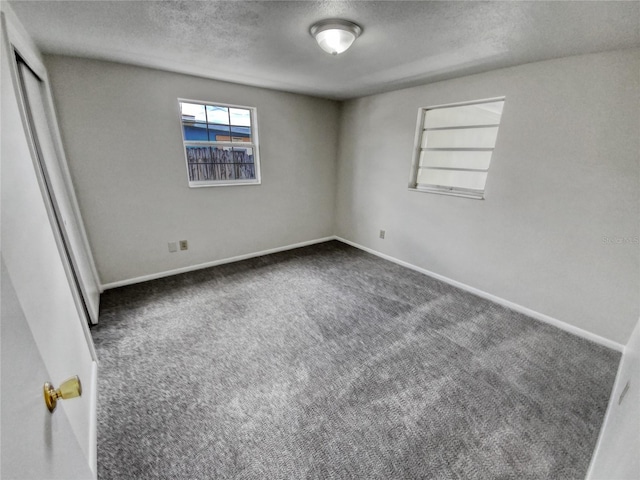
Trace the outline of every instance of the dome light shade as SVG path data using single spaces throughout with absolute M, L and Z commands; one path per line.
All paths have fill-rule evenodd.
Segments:
M 318 22 L 310 28 L 310 33 L 316 40 L 319 46 L 325 51 L 330 54 L 335 55 L 342 53 L 348 49 L 362 32 L 362 28 L 356 24 L 345 20 L 335 19 L 329 19 Z

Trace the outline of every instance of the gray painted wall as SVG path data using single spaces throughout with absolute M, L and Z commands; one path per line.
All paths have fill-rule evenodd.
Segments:
M 57 56 L 46 57 L 70 168 L 102 283 L 115 282 L 320 238 L 334 234 L 625 345 L 638 316 L 639 254 L 639 92 L 640 49 L 540 62 L 349 101 L 341 103 L 113 63 Z M 408 184 L 418 107 L 506 95 L 507 99 L 484 201 L 408 191 Z M 262 185 L 188 189 L 176 100 L 180 97 L 257 107 L 261 145 Z M 169 254 L 166 242 L 189 239 L 189 251 Z M 386 229 L 386 240 L 378 239 L 378 230 Z
M 338 184 L 336 210 L 336 235 L 623 344 L 627 342 L 639 315 L 638 289 L 640 273 L 639 246 L 640 103 L 639 92 L 640 50 L 635 49 L 541 62 L 348 101 L 344 103 L 338 153 Z M 408 187 L 418 107 L 503 96 L 507 98 L 483 201 L 410 191 Z M 385 240 L 378 239 L 379 229 L 387 230 Z
M 333 234 L 335 190 L 336 139 L 338 134 L 339 106 L 337 102 L 113 63 L 49 55 L 46 60 L 70 169 L 102 284 L 115 282 L 325 237 Z M 257 107 L 262 185 L 201 188 L 188 188 L 177 100 L 183 98 Z M 170 254 L 166 243 L 183 239 L 189 240 L 189 250 Z

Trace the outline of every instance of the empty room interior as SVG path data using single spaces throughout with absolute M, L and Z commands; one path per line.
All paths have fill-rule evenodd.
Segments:
M 516 2 L 398 1 L 2 1 L 2 149 L 1 153 L 2 339 L 1 477 L 9 479 L 223 479 L 640 479 L 640 3 L 635 1 Z

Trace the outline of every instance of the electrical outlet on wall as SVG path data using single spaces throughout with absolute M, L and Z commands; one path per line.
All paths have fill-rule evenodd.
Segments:
M 177 251 L 177 243 L 175 242 L 169 242 L 168 245 L 168 251 L 172 253 Z
M 385 237 L 385 230 L 380 230 L 379 234 L 379 238 L 382 239 L 386 238 Z
M 188 248 L 188 244 L 187 240 L 179 240 L 180 250 L 187 250 Z

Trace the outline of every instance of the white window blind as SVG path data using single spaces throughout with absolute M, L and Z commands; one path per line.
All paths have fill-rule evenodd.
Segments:
M 452 105 L 424 108 L 419 110 L 416 140 L 416 152 L 411 173 L 410 188 L 422 191 L 454 195 L 480 199 L 484 198 L 484 191 L 492 156 L 496 143 L 505 98 L 499 98 Z

